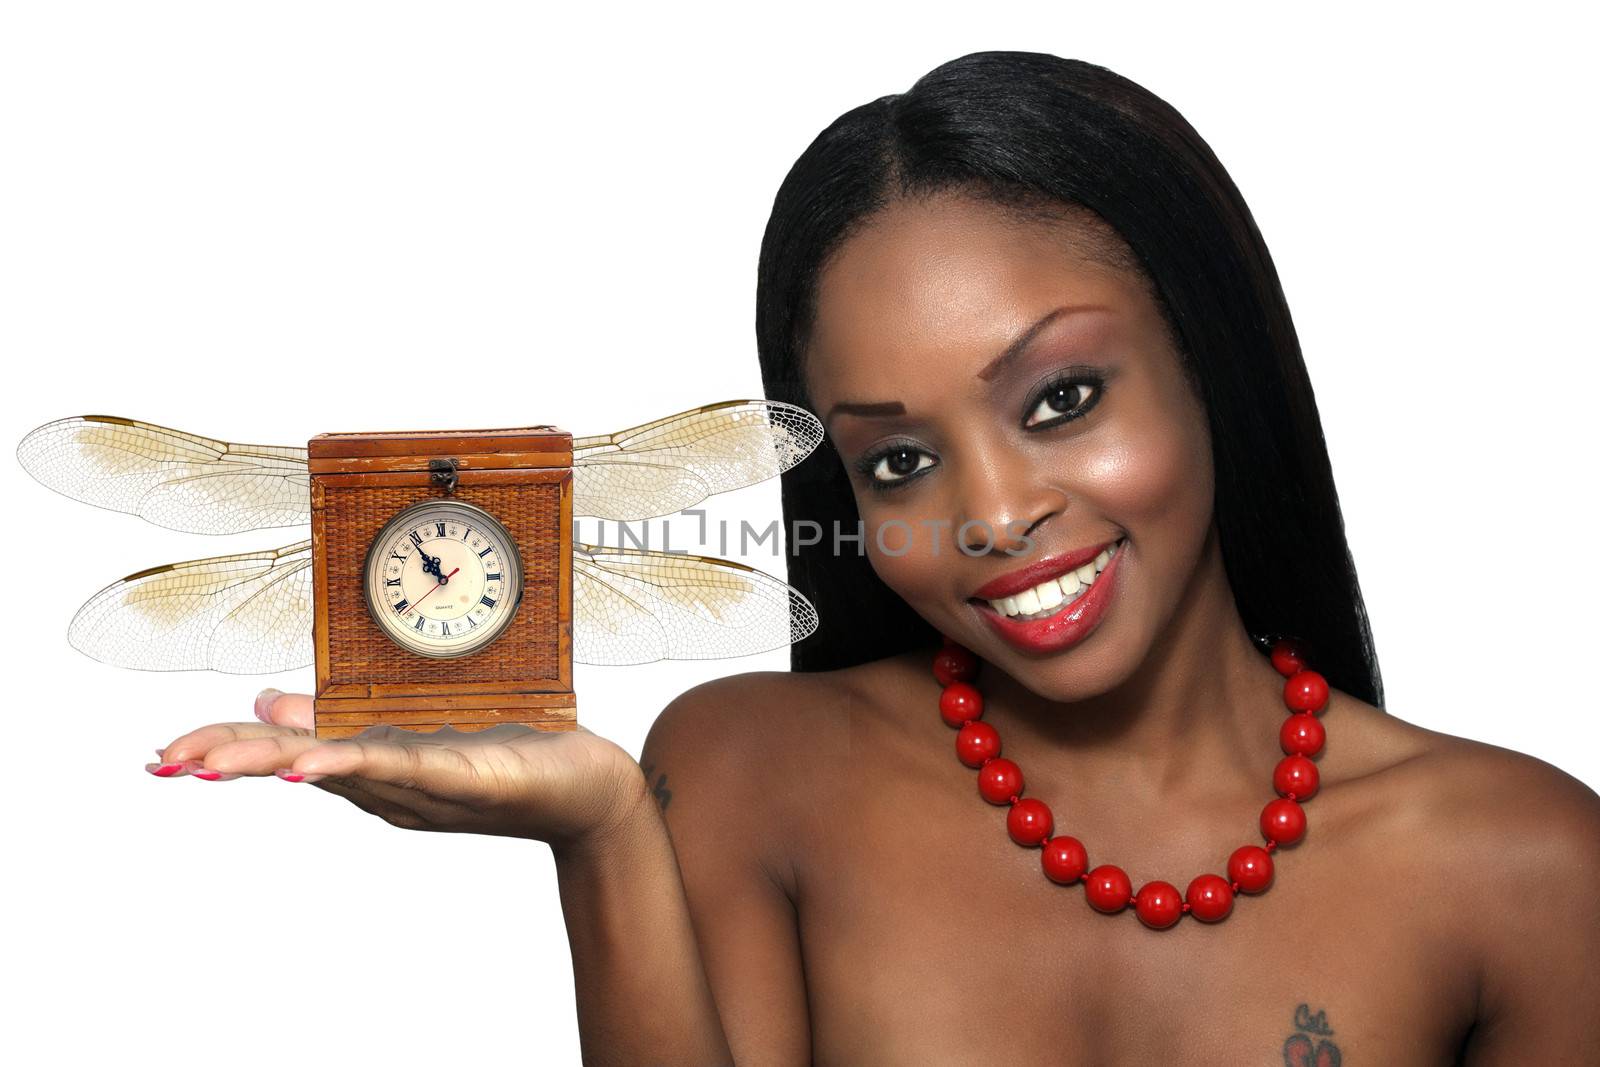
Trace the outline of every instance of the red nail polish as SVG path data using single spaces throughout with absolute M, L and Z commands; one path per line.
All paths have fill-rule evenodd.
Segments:
M 152 765 L 146 764 L 147 769 L 153 774 L 160 777 L 169 777 L 177 774 L 183 767 L 183 763 L 168 763 L 170 764 Z
M 279 777 L 286 781 L 293 782 L 301 782 L 305 780 L 305 775 L 301 773 L 297 773 L 285 768 L 281 768 L 274 772 Z
M 214 781 L 219 780 L 223 776 L 222 772 L 211 770 L 199 770 L 191 772 L 192 776 L 209 781 Z

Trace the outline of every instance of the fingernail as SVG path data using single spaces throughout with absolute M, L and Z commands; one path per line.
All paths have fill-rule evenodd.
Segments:
M 180 762 L 177 763 L 147 763 L 144 768 L 150 773 L 159 777 L 168 777 L 177 776 L 183 773 L 185 764 Z
M 293 771 L 287 768 L 280 768 L 275 771 L 275 775 L 286 781 L 300 783 L 310 783 L 321 780 L 326 775 L 320 774 L 308 774 Z
M 208 781 L 232 780 L 241 776 L 237 773 L 226 773 L 214 770 L 206 769 L 202 769 L 192 772 L 192 776 Z
M 263 722 L 271 722 L 269 715 L 271 706 L 282 693 L 275 688 L 269 687 L 261 691 L 255 699 L 254 708 L 254 715 Z

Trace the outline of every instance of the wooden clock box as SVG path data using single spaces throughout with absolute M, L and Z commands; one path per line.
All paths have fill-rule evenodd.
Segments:
M 446 725 L 471 732 L 510 722 L 550 730 L 575 728 L 577 719 L 572 679 L 572 435 L 549 426 L 496 430 L 322 434 L 308 441 L 315 614 L 315 731 L 318 738 L 349 737 L 376 723 L 427 732 Z M 487 511 L 511 537 L 520 563 L 519 601 L 494 640 L 468 653 L 441 658 L 404 648 L 377 623 L 368 593 L 369 553 L 399 512 L 427 501 L 458 502 Z

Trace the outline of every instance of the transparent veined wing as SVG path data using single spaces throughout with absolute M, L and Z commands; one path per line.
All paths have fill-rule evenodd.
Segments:
M 782 473 L 808 456 L 821 441 L 825 432 L 819 420 L 806 409 L 777 400 L 734 400 L 698 408 L 615 433 L 573 440 L 574 515 L 633 521 L 674 513 L 714 495 L 757 483 Z
M 91 657 L 116 666 L 155 671 L 210 669 L 233 674 L 271 673 L 308 666 L 314 659 L 312 631 L 313 597 L 310 539 L 277 549 L 206 558 L 164 565 L 133 574 L 103 589 L 82 606 L 69 626 L 69 643 Z
M 808 637 L 818 626 L 817 612 L 801 593 L 774 577 L 734 561 L 677 553 L 576 543 L 573 552 L 573 660 L 585 664 L 622 665 L 669 659 L 737 658 L 782 647 Z
M 186 532 L 221 534 L 309 523 L 310 499 L 306 449 L 282 446 L 236 444 L 115 416 L 93 415 L 64 418 L 36 428 L 21 441 L 17 452 L 20 463 L 33 477 L 56 492 L 100 507 L 137 515 L 157 525 Z

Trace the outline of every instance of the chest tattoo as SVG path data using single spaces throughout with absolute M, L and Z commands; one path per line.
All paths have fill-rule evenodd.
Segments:
M 1285 1067 L 1341 1067 L 1342 1057 L 1338 1046 L 1332 1039 L 1334 1032 L 1327 1022 L 1325 1010 L 1312 1011 L 1307 1003 L 1300 1003 L 1295 1010 L 1293 1020 L 1294 1030 L 1285 1040 L 1282 1051 Z

